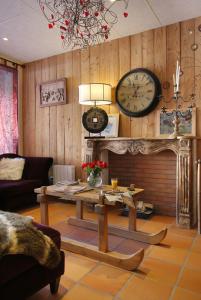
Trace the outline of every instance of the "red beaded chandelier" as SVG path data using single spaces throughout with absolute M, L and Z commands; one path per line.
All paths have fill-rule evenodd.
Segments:
M 112 2 L 107 6 L 105 0 L 38 0 L 41 9 L 44 15 L 48 21 L 48 25 L 49 29 L 58 28 L 60 32 L 60 37 L 63 42 L 63 46 L 80 47 L 82 48 L 102 42 L 108 39 L 111 29 L 118 20 L 116 13 L 111 10 L 112 6 L 119 2 L 123 2 L 125 10 L 127 9 L 129 0 L 109 0 Z M 127 17 L 128 16 L 128 12 L 124 11 L 122 16 Z

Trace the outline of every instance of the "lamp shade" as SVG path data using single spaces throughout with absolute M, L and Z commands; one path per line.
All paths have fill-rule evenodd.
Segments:
M 111 86 L 110 84 L 96 83 L 92 83 L 88 84 L 83 84 L 79 85 L 79 103 L 83 105 L 103 105 L 110 104 L 112 103 L 111 96 Z

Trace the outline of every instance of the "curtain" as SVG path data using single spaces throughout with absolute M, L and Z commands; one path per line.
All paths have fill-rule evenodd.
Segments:
M 17 76 L 17 70 L 10 67 L 0 65 L 0 154 L 5 153 L 17 153 L 18 135 L 18 124 L 17 111 L 18 101 L 17 97 L 18 93 L 17 88 L 18 81 Z

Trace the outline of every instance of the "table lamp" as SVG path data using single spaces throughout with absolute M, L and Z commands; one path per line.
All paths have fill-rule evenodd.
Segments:
M 82 117 L 82 123 L 85 129 L 89 132 L 89 136 L 85 138 L 91 138 L 90 133 L 95 134 L 100 134 L 97 136 L 95 136 L 95 138 L 100 137 L 102 138 L 101 133 L 106 127 L 108 123 L 108 116 L 106 112 L 104 110 L 96 106 L 104 105 L 108 105 L 112 103 L 111 96 L 111 86 L 110 84 L 100 83 L 91 83 L 87 84 L 81 84 L 79 87 L 79 103 L 83 105 L 90 105 L 92 106 L 88 111 L 84 112 L 83 116 Z

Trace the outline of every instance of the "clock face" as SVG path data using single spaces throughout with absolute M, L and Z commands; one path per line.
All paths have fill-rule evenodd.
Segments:
M 108 116 L 106 112 L 102 109 L 97 107 L 93 107 L 84 113 L 82 117 L 82 121 L 84 128 L 88 131 L 92 133 L 99 133 L 105 129 L 108 123 Z
M 146 69 L 140 68 L 125 74 L 120 80 L 117 86 L 116 91 L 116 100 L 119 107 L 121 111 L 127 115 L 134 117 L 138 117 L 143 116 L 147 114 L 155 108 L 160 98 L 161 92 L 161 86 L 159 81 L 157 77 L 150 71 Z

